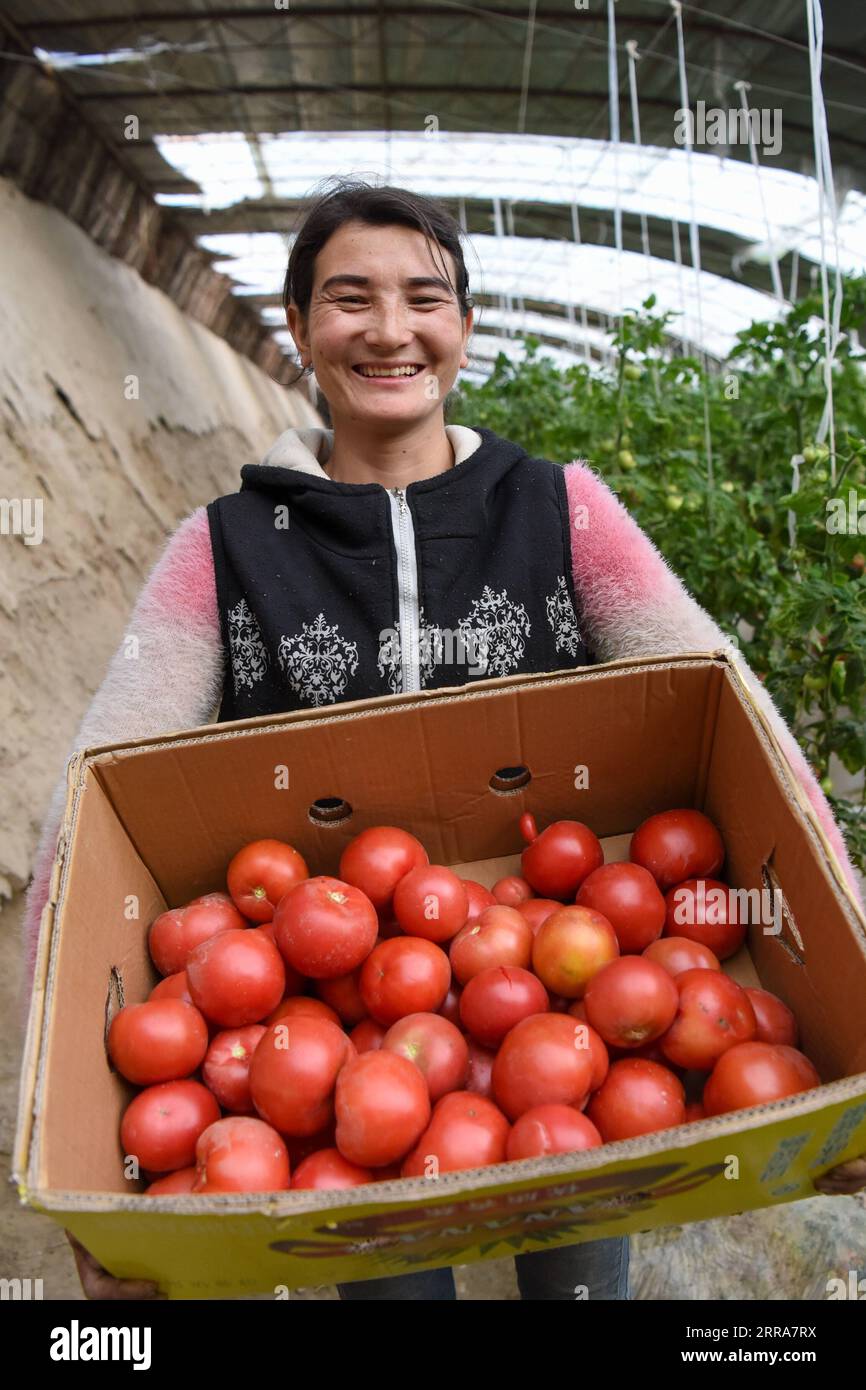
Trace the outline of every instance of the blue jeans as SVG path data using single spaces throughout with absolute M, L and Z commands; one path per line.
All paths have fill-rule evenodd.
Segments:
M 520 1298 L 524 1300 L 628 1300 L 629 1241 L 627 1237 L 615 1237 L 517 1255 L 515 1261 Z M 447 1267 L 402 1275 L 337 1285 L 341 1300 L 456 1300 L 456 1292 L 451 1268 Z

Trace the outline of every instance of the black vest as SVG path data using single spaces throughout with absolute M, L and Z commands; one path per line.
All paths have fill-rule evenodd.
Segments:
M 593 660 L 578 630 L 579 609 L 573 586 L 566 487 L 562 466 L 537 458 L 486 428 L 476 430 L 483 442 L 467 459 L 441 474 L 409 484 L 404 491 L 409 514 L 401 531 L 402 563 L 392 522 L 394 503 L 380 483 L 346 484 L 277 465 L 246 465 L 241 469 L 242 489 L 208 504 L 222 639 L 228 656 L 219 722 L 401 692 L 402 688 L 400 596 L 406 613 L 408 539 L 414 536 L 416 663 L 422 689 L 452 686 L 496 676 L 579 667 Z

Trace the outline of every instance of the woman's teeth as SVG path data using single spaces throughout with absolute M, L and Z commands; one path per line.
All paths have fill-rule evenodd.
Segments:
M 422 369 L 417 366 L 408 366 L 389 369 L 377 369 L 362 366 L 355 368 L 359 373 L 366 377 L 381 377 L 414 376 Z

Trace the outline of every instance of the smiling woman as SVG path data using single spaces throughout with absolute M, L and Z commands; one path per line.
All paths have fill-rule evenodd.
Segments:
M 292 249 L 285 284 L 287 319 L 305 371 L 314 370 L 334 427 L 289 430 L 279 437 L 261 464 L 241 468 L 241 487 L 184 519 L 149 580 L 129 623 L 141 640 L 142 660 L 130 663 L 121 647 L 82 725 L 76 748 L 210 723 L 219 694 L 218 722 L 464 684 L 476 679 L 577 668 L 622 657 L 733 649 L 727 636 L 693 598 L 604 482 L 578 460 L 562 467 L 485 428 L 445 425 L 445 401 L 467 356 L 473 316 L 459 227 L 444 207 L 404 190 L 344 180 L 309 207 Z M 515 1258 L 521 1297 L 536 1299 L 628 1299 L 628 1241 L 625 1237 L 520 1254 Z M 767 692 L 739 658 L 755 702 L 766 712 L 847 871 L 851 869 L 828 804 Z M 454 1299 L 456 1289 L 449 1269 L 340 1286 L 341 1297 L 355 1299 Z M 31 975 L 37 926 L 48 892 L 66 780 L 61 781 L 44 831 L 25 920 Z M 77 1249 L 84 1286 L 97 1297 L 130 1297 L 130 1289 L 101 1272 Z M 862 1184 L 864 1171 L 849 1164 L 849 1191 Z
M 314 370 L 335 429 L 327 476 L 339 482 L 380 482 L 387 486 L 404 486 L 453 466 L 453 456 L 444 428 L 443 404 L 460 368 L 468 365 L 467 345 L 474 321 L 458 227 L 444 210 L 403 190 L 344 184 L 337 191 L 322 196 L 309 212 L 291 252 L 284 290 L 287 320 L 305 370 Z

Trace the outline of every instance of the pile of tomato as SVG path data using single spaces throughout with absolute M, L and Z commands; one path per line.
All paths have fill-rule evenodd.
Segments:
M 726 852 L 718 829 L 700 811 L 672 810 L 647 818 L 631 838 L 629 862 L 605 864 L 602 846 L 590 828 L 576 821 L 556 821 L 539 834 L 531 814 L 521 816 L 522 874 L 505 876 L 490 890 L 430 860 L 418 838 L 395 826 L 367 828 L 344 848 L 337 876 L 311 876 L 303 857 L 288 843 L 262 839 L 242 848 L 228 866 L 226 887 L 159 915 L 149 928 L 150 955 L 162 978 L 145 1002 L 126 1006 L 112 1019 L 107 1042 L 114 1067 L 140 1090 L 124 1111 L 120 1133 L 123 1155 L 136 1158 L 150 1194 L 340 1188 L 590 1148 L 779 1099 L 821 1084 L 817 1071 L 799 1049 L 795 1017 L 781 1000 L 764 990 L 741 987 L 719 964 L 742 946 L 746 931 L 719 876 Z

